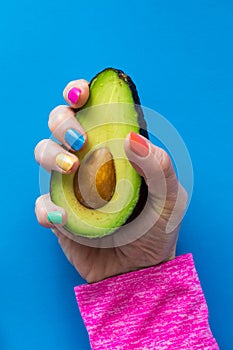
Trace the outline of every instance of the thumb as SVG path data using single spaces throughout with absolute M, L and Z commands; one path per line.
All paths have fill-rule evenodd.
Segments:
M 144 177 L 148 187 L 149 194 L 158 199 L 162 199 L 163 201 L 170 195 L 168 194 L 176 193 L 178 188 L 178 181 L 170 158 L 166 151 L 161 148 L 154 145 L 147 139 L 141 135 L 132 132 L 127 135 L 125 142 L 125 151 L 128 158 L 132 165 L 140 175 Z

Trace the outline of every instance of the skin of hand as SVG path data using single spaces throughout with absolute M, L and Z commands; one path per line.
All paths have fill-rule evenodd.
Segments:
M 131 163 L 146 182 L 148 187 L 148 196 L 154 219 L 154 223 L 150 229 L 138 239 L 122 246 L 110 248 L 96 248 L 80 244 L 63 235 L 48 219 L 48 213 L 52 211 L 60 211 L 62 215 L 61 225 L 65 224 L 68 215 L 63 208 L 58 207 L 52 202 L 49 194 L 40 196 L 36 201 L 35 210 L 38 221 L 44 227 L 51 228 L 57 237 L 61 247 L 68 259 L 74 266 L 81 276 L 89 283 L 97 282 L 108 277 L 147 267 L 156 265 L 174 258 L 180 225 L 184 214 L 187 202 L 187 193 L 178 181 L 169 155 L 162 149 L 154 145 L 148 140 L 140 136 L 146 143 L 148 148 L 148 155 L 144 157 L 136 154 L 128 135 L 125 141 L 125 152 Z M 64 105 L 56 107 L 50 114 L 48 125 L 55 138 L 61 142 L 65 148 L 51 140 L 47 139 L 40 141 L 35 148 L 35 157 L 38 163 L 48 171 L 54 170 L 68 174 L 77 170 L 80 160 L 67 150 L 71 149 L 65 137 L 66 131 L 70 129 L 76 130 L 85 137 L 84 148 L 87 141 L 87 136 L 75 117 L 75 109 L 85 104 L 89 95 L 89 86 L 87 81 L 81 79 L 69 83 L 64 90 L 63 95 L 69 106 Z M 56 157 L 60 154 L 71 157 L 72 163 L 72 168 L 66 171 L 57 166 Z M 73 88 L 80 89 L 81 93 L 76 103 L 72 103 L 69 99 L 69 91 Z M 138 143 L 137 149 L 141 147 Z

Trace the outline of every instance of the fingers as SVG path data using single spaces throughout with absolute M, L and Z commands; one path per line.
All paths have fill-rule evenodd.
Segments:
M 168 154 L 162 149 L 154 145 L 148 140 L 142 136 L 135 133 L 131 132 L 127 137 L 125 141 L 125 151 L 127 156 L 134 167 L 138 172 L 142 176 L 143 176 L 148 186 L 149 193 L 157 197 L 162 199 L 166 198 L 169 193 L 177 192 L 178 183 L 174 169 L 170 158 Z
M 86 137 L 85 132 L 80 125 L 75 117 L 75 112 L 71 109 L 74 108 L 78 108 L 85 104 L 89 96 L 89 89 L 88 82 L 84 80 L 77 80 L 69 83 L 63 91 L 63 96 L 72 108 L 66 106 L 60 106 L 56 108 L 50 113 L 49 120 L 49 127 L 53 134 L 63 145 L 69 149 L 71 148 L 75 151 L 80 150 L 84 145 L 86 141 Z M 49 171 L 54 170 L 68 174 L 76 171 L 79 163 L 78 158 L 73 154 L 68 152 L 61 146 L 50 140 L 43 140 L 35 147 L 35 158 L 39 164 Z M 57 206 L 51 201 L 49 194 L 38 198 L 35 209 L 37 218 L 40 224 L 46 227 L 53 227 L 57 225 L 64 225 L 67 218 L 67 215 L 64 209 Z
M 77 170 L 79 163 L 78 158 L 73 154 L 67 151 L 60 145 L 49 139 L 41 140 L 37 145 L 35 149 L 35 157 L 37 162 L 44 168 L 48 171 L 54 170 L 65 174 L 69 174 Z
M 84 145 L 87 140 L 87 136 L 84 130 L 79 123 L 75 117 L 75 113 L 69 106 L 61 105 L 52 110 L 49 117 L 48 125 L 55 138 L 61 142 L 68 149 L 72 148 L 75 152 L 76 151 L 80 150 Z
M 35 211 L 38 222 L 43 226 L 49 228 L 53 228 L 60 225 L 64 225 L 67 219 L 67 215 L 64 209 L 55 205 L 51 200 L 49 194 L 47 194 L 39 197 L 36 202 L 35 207 Z
M 68 83 L 63 92 L 63 95 L 68 104 L 73 108 L 79 108 L 85 104 L 86 103 L 89 96 L 89 85 L 87 81 L 83 79 L 79 79 L 81 80 L 75 80 Z
M 75 117 L 75 112 L 73 109 L 82 107 L 87 101 L 89 96 L 89 86 L 87 81 L 83 79 L 72 81 L 64 88 L 63 95 L 70 107 L 66 106 L 58 106 L 50 113 L 48 125 L 55 138 L 68 148 L 72 148 L 75 152 L 76 151 L 80 150 L 84 145 L 87 139 L 87 135 Z

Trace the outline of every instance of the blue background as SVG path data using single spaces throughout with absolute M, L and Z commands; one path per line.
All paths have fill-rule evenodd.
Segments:
M 193 162 L 195 181 L 193 198 L 182 227 L 178 247 L 178 254 L 193 252 L 200 279 L 208 302 L 211 328 L 222 349 L 233 349 L 232 325 L 233 297 L 232 245 L 233 241 L 232 206 L 232 175 L 233 59 L 233 2 L 229 0 L 215 0 L 175 1 L 171 0 L 141 1 L 48 1 L 13 0 L 1 3 L 0 14 L 1 144 L 1 232 L 0 255 L 1 282 L 0 293 L 0 348 L 9 350 L 36 349 L 89 349 L 88 337 L 77 307 L 73 292 L 73 287 L 84 282 L 63 255 L 53 234 L 39 226 L 34 215 L 34 201 L 39 196 L 38 167 L 34 161 L 33 148 L 39 140 L 50 135 L 47 125 L 48 112 L 58 104 L 63 103 L 62 90 L 68 81 L 81 77 L 88 79 L 104 68 L 110 66 L 125 70 L 136 82 L 143 104 L 156 110 L 169 119 L 182 136 L 189 150 Z

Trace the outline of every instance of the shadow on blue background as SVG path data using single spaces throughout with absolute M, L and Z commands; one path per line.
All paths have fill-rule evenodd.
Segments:
M 107 66 L 112 66 L 125 70 L 136 82 L 143 105 L 153 108 L 169 119 L 181 134 L 190 152 L 194 168 L 195 182 L 193 198 L 182 227 L 178 247 L 178 254 L 193 252 L 200 279 L 208 302 L 211 328 L 222 349 L 233 349 L 232 326 L 232 252 L 233 236 L 232 213 L 232 155 L 233 45 L 233 4 L 230 0 L 216 1 L 199 0 L 195 1 L 123 1 L 113 2 L 97 1 L 45 1 L 35 2 L 23 0 L 1 3 L 0 20 L 1 39 L 0 46 L 1 108 L 1 222 L 0 267 L 1 271 L 0 306 L 0 348 L 9 350 L 36 349 L 89 349 L 88 338 L 75 302 L 73 287 L 84 282 L 63 255 L 54 236 L 48 231 L 37 224 L 34 214 L 34 202 L 39 194 L 38 177 L 38 167 L 33 160 L 33 148 L 39 140 L 50 136 L 47 124 L 48 112 L 58 104 L 64 103 L 61 92 L 68 81 L 81 77 L 88 79 Z

